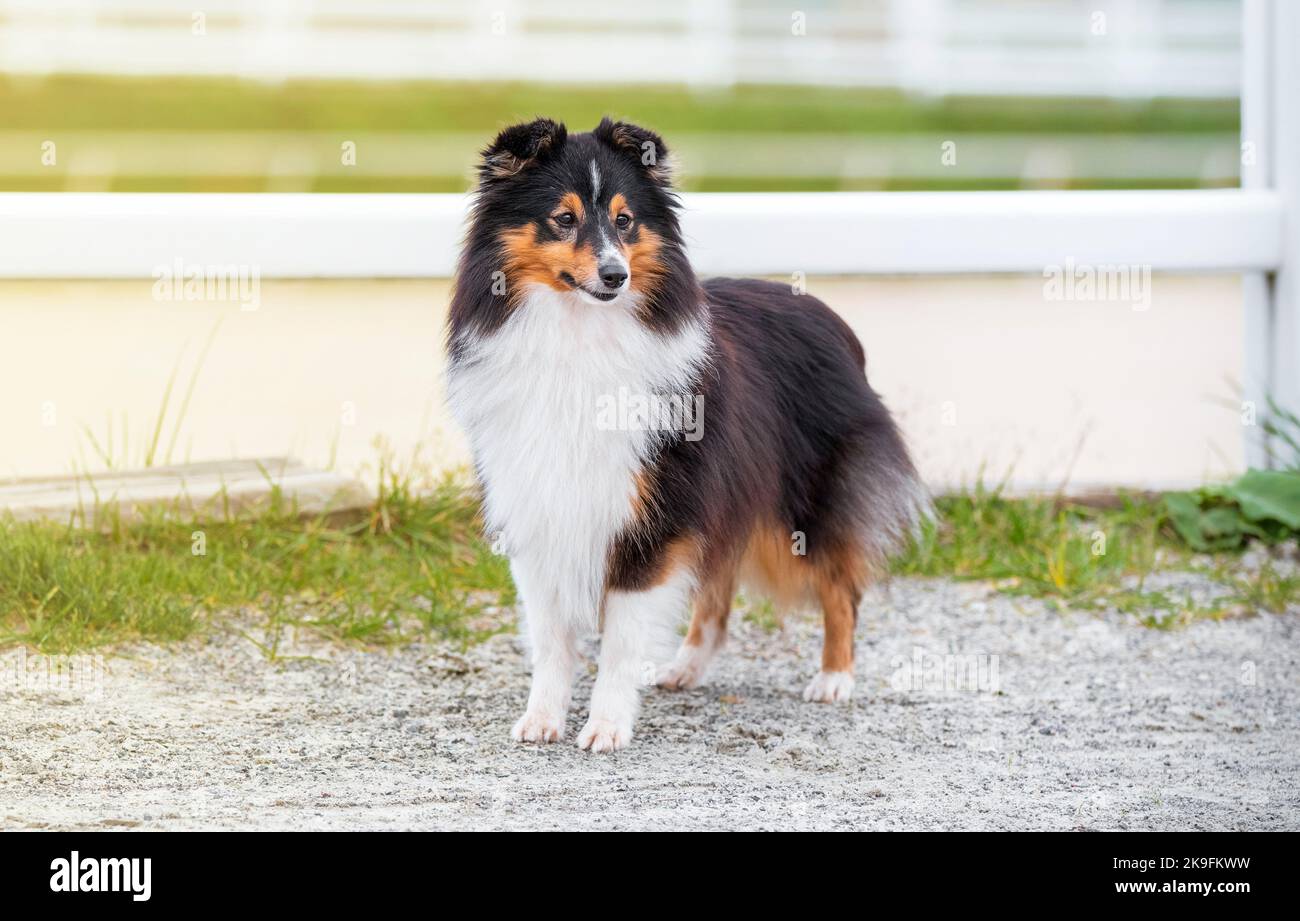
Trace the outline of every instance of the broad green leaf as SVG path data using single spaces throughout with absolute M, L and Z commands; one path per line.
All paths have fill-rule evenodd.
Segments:
M 1232 484 L 1230 493 L 1239 505 L 1244 516 L 1251 521 L 1278 521 L 1293 530 L 1300 530 L 1300 475 L 1294 472 L 1250 470 Z
M 1201 510 L 1197 498 L 1193 493 L 1169 493 L 1164 496 L 1164 503 L 1174 528 L 1181 538 L 1194 549 L 1201 551 L 1209 550 L 1209 546 L 1201 527 Z
M 1223 537 L 1240 537 L 1245 523 L 1238 509 L 1226 506 L 1221 506 L 1201 512 L 1200 527 L 1202 533 L 1214 538 Z

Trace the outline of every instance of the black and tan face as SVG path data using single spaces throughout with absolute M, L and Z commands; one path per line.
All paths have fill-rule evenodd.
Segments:
M 605 121 L 590 134 L 568 135 L 564 127 L 546 119 L 505 130 L 485 153 L 481 186 L 484 214 L 490 215 L 509 286 L 519 291 L 536 284 L 575 294 L 588 304 L 610 303 L 630 294 L 632 302 L 652 290 L 666 270 L 660 254 L 665 240 L 677 238 L 662 142 L 655 134 L 633 126 Z

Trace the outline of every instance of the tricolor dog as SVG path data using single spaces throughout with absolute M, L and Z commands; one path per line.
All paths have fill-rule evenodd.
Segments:
M 596 752 L 614 751 L 631 741 L 642 685 L 685 689 L 697 685 L 723 642 L 737 584 L 753 585 L 783 604 L 817 603 L 825 615 L 821 668 L 804 692 L 808 701 L 845 701 L 853 690 L 853 631 L 863 591 L 929 508 L 926 495 L 891 415 L 866 380 L 864 350 L 846 323 L 816 298 L 764 280 L 696 277 L 685 252 L 665 144 L 654 132 L 606 118 L 590 133 L 570 134 L 562 124 L 541 119 L 506 129 L 486 148 L 450 310 L 448 392 L 453 411 L 469 438 L 489 532 L 500 535 L 522 603 L 532 662 L 532 690 L 512 737 L 528 743 L 562 739 L 582 636 L 599 631 L 602 639 L 589 715 L 576 744 Z M 675 659 L 660 668 L 649 664 L 654 634 L 677 621 L 690 606 L 693 618 Z

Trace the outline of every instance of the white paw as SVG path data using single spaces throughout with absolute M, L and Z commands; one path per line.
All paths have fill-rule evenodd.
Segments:
M 632 724 L 594 718 L 589 719 L 578 737 L 578 747 L 596 753 L 612 752 L 625 747 L 632 738 Z
M 671 689 L 688 689 L 696 687 L 702 683 L 707 668 L 715 651 L 716 645 L 692 645 L 684 643 L 679 648 L 672 662 L 660 668 L 655 677 L 655 683 L 659 686 Z
M 564 720 L 541 712 L 530 711 L 517 721 L 511 732 L 511 737 L 517 742 L 552 742 L 559 741 L 563 735 L 564 729 Z
M 826 703 L 847 701 L 851 698 L 854 686 L 854 680 L 850 672 L 823 672 L 818 673 L 806 688 L 803 695 L 805 700 Z
M 660 668 L 655 677 L 655 684 L 661 687 L 669 689 L 690 689 L 698 686 L 703 678 L 704 668 L 699 664 L 689 661 L 679 660 Z

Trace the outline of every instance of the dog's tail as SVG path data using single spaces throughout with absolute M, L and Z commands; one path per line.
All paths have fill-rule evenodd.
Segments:
M 877 419 L 867 437 L 864 449 L 858 457 L 852 483 L 858 493 L 853 503 L 866 556 L 873 570 L 880 572 L 887 568 L 889 560 L 922 536 L 924 524 L 934 518 L 934 506 L 929 492 L 916 470 L 901 433 L 882 405 L 883 416 Z

